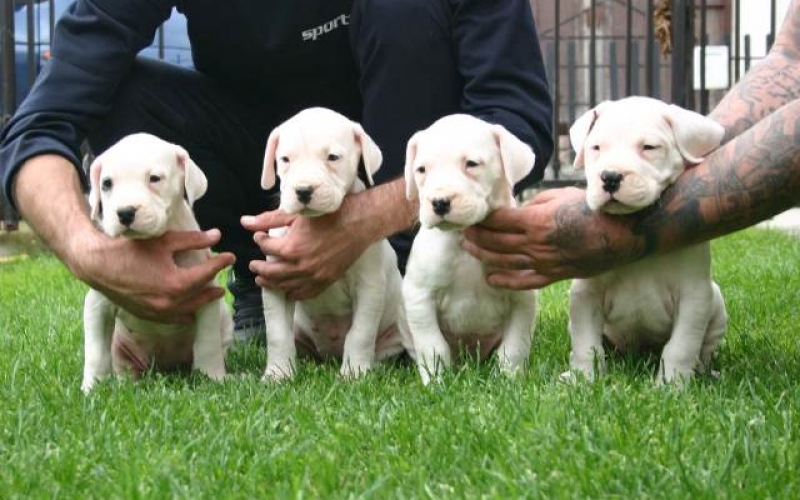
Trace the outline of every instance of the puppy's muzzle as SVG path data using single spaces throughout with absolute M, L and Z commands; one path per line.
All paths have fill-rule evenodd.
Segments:
M 442 217 L 449 213 L 451 208 L 451 200 L 448 198 L 434 198 L 431 202 L 434 213 L 439 216 Z
M 616 172 L 607 170 L 603 170 L 600 175 L 600 178 L 603 184 L 603 190 L 611 194 L 612 194 L 619 190 L 621 182 L 623 178 L 623 174 Z
M 130 227 L 134 221 L 137 209 L 137 207 L 132 206 L 128 206 L 117 209 L 117 213 L 118 219 L 123 226 Z
M 295 188 L 295 192 L 297 196 L 298 201 L 306 205 L 311 202 L 312 196 L 315 188 L 308 186 L 299 187 Z

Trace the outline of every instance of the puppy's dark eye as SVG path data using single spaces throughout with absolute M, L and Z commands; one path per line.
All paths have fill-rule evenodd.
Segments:
M 645 144 L 641 147 L 646 151 L 650 151 L 658 149 L 659 146 L 657 145 L 649 144 Z
M 161 179 L 161 177 L 157 175 L 150 175 L 149 179 L 150 183 L 156 183 L 160 181 Z
M 289 160 L 288 156 L 283 156 L 279 158 L 282 163 L 289 163 L 290 160 Z
M 598 145 L 595 145 L 591 146 L 591 149 L 595 151 L 599 151 L 600 150 L 600 146 Z
M 334 162 L 340 159 L 341 157 L 340 155 L 334 154 L 332 153 L 327 156 L 327 161 L 332 162 Z
M 479 162 L 477 162 L 473 160 L 467 160 L 465 164 L 466 167 L 469 168 L 473 168 L 479 166 Z
M 416 171 L 421 174 L 423 174 L 427 171 L 426 170 L 425 166 L 420 166 L 416 168 Z
M 101 187 L 102 191 L 110 191 L 113 186 L 113 182 L 110 178 L 106 178 L 102 180 Z

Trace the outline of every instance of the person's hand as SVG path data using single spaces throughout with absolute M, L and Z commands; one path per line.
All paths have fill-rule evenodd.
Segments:
M 303 300 L 315 297 L 340 278 L 361 255 L 372 242 L 358 229 L 344 223 L 344 207 L 337 212 L 312 218 L 291 216 L 279 211 L 265 212 L 257 216 L 242 217 L 242 224 L 247 230 L 256 231 L 254 239 L 264 253 L 279 260 L 255 260 L 250 262 L 250 270 L 256 274 L 256 282 L 259 286 L 280 289 L 292 300 Z M 270 237 L 265 231 L 282 226 L 289 226 L 287 233 L 281 238 Z
M 194 312 L 202 306 L 223 296 L 225 290 L 211 284 L 219 271 L 233 263 L 235 259 L 232 253 L 221 253 L 200 264 L 186 268 L 179 267 L 175 262 L 175 254 L 180 251 L 209 248 L 220 240 L 220 232 L 215 229 L 206 232 L 196 231 L 170 231 L 157 238 L 142 240 L 134 240 L 123 238 L 110 239 L 99 233 L 79 240 L 67 263 L 79 279 L 108 297 L 111 301 L 136 316 L 150 320 L 169 323 L 191 323 L 194 319 Z
M 491 285 L 513 289 L 539 288 L 564 279 L 594 275 L 631 260 L 641 252 L 642 242 L 631 234 L 629 224 L 625 220 L 591 212 L 586 205 L 584 191 L 576 188 L 545 190 L 521 208 L 503 208 L 494 212 L 479 225 L 466 229 L 463 249 L 493 268 L 486 278 Z

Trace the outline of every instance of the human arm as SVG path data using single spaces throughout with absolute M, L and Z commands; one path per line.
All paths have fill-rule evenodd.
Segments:
M 538 288 L 563 279 L 590 276 L 649 255 L 663 253 L 742 229 L 791 207 L 800 200 L 800 100 L 794 100 L 776 111 L 713 153 L 702 163 L 686 171 L 662 195 L 660 203 L 640 213 L 618 217 L 590 211 L 586 205 L 584 191 L 574 188 L 545 191 L 523 208 L 498 210 L 488 218 L 483 226 L 468 229 L 465 249 L 485 262 L 500 267 L 488 277 L 490 284 L 517 289 Z
M 77 277 L 104 294 L 115 303 L 132 313 L 144 318 L 169 322 L 186 323 L 191 321 L 193 312 L 203 305 L 222 296 L 224 290 L 209 285 L 219 271 L 234 262 L 232 254 L 221 254 L 200 265 L 184 269 L 175 264 L 173 253 L 184 250 L 205 248 L 217 243 L 220 236 L 218 231 L 181 233 L 175 232 L 150 240 L 110 239 L 95 229 L 90 220 L 78 177 L 72 164 L 62 157 L 55 155 L 40 155 L 29 160 L 16 177 L 13 187 L 14 196 L 24 218 Z
M 541 179 L 553 150 L 552 127 L 552 104 L 538 38 L 530 5 L 527 0 L 512 0 L 499 2 L 495 0 L 453 0 L 454 7 L 452 35 L 459 71 L 464 81 L 461 103 L 462 111 L 492 123 L 499 123 L 532 148 L 536 155 L 536 163 L 531 173 L 518 183 L 515 189 L 516 193 Z
M 53 58 L 44 68 L 30 94 L 0 135 L 0 166 L 7 197 L 16 204 L 24 218 L 76 276 L 135 314 L 151 319 L 179 322 L 191 321 L 191 312 L 204 303 L 222 295 L 222 289 L 207 286 L 217 271 L 232 262 L 232 255 L 222 255 L 195 269 L 181 270 L 174 265 L 173 253 L 184 249 L 208 247 L 220 239 L 217 234 L 174 234 L 145 242 L 109 239 L 95 229 L 89 219 L 82 190 L 86 182 L 79 160 L 79 145 L 94 121 L 109 112 L 115 91 L 140 49 L 152 41 L 157 26 L 170 15 L 172 1 L 80 0 L 71 6 L 58 23 L 52 50 Z
M 264 253 L 278 257 L 278 261 L 257 260 L 250 263 L 250 269 L 258 275 L 256 281 L 260 286 L 278 288 L 284 291 L 290 299 L 301 300 L 315 296 L 340 277 L 358 258 L 369 245 L 398 232 L 410 228 L 416 220 L 416 206 L 406 200 L 404 179 L 397 179 L 356 194 L 346 196 L 339 210 L 335 213 L 312 218 L 290 216 L 278 211 L 265 212 L 259 215 L 242 217 L 242 224 L 247 230 L 256 231 L 254 238 Z M 268 229 L 289 225 L 293 237 L 272 238 L 265 233 Z

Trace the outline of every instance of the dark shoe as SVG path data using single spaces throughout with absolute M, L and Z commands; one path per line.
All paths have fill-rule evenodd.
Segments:
M 265 345 L 265 325 L 261 289 L 253 282 L 236 278 L 232 270 L 228 276 L 227 286 L 233 297 L 234 343 L 249 343 L 254 342 Z

